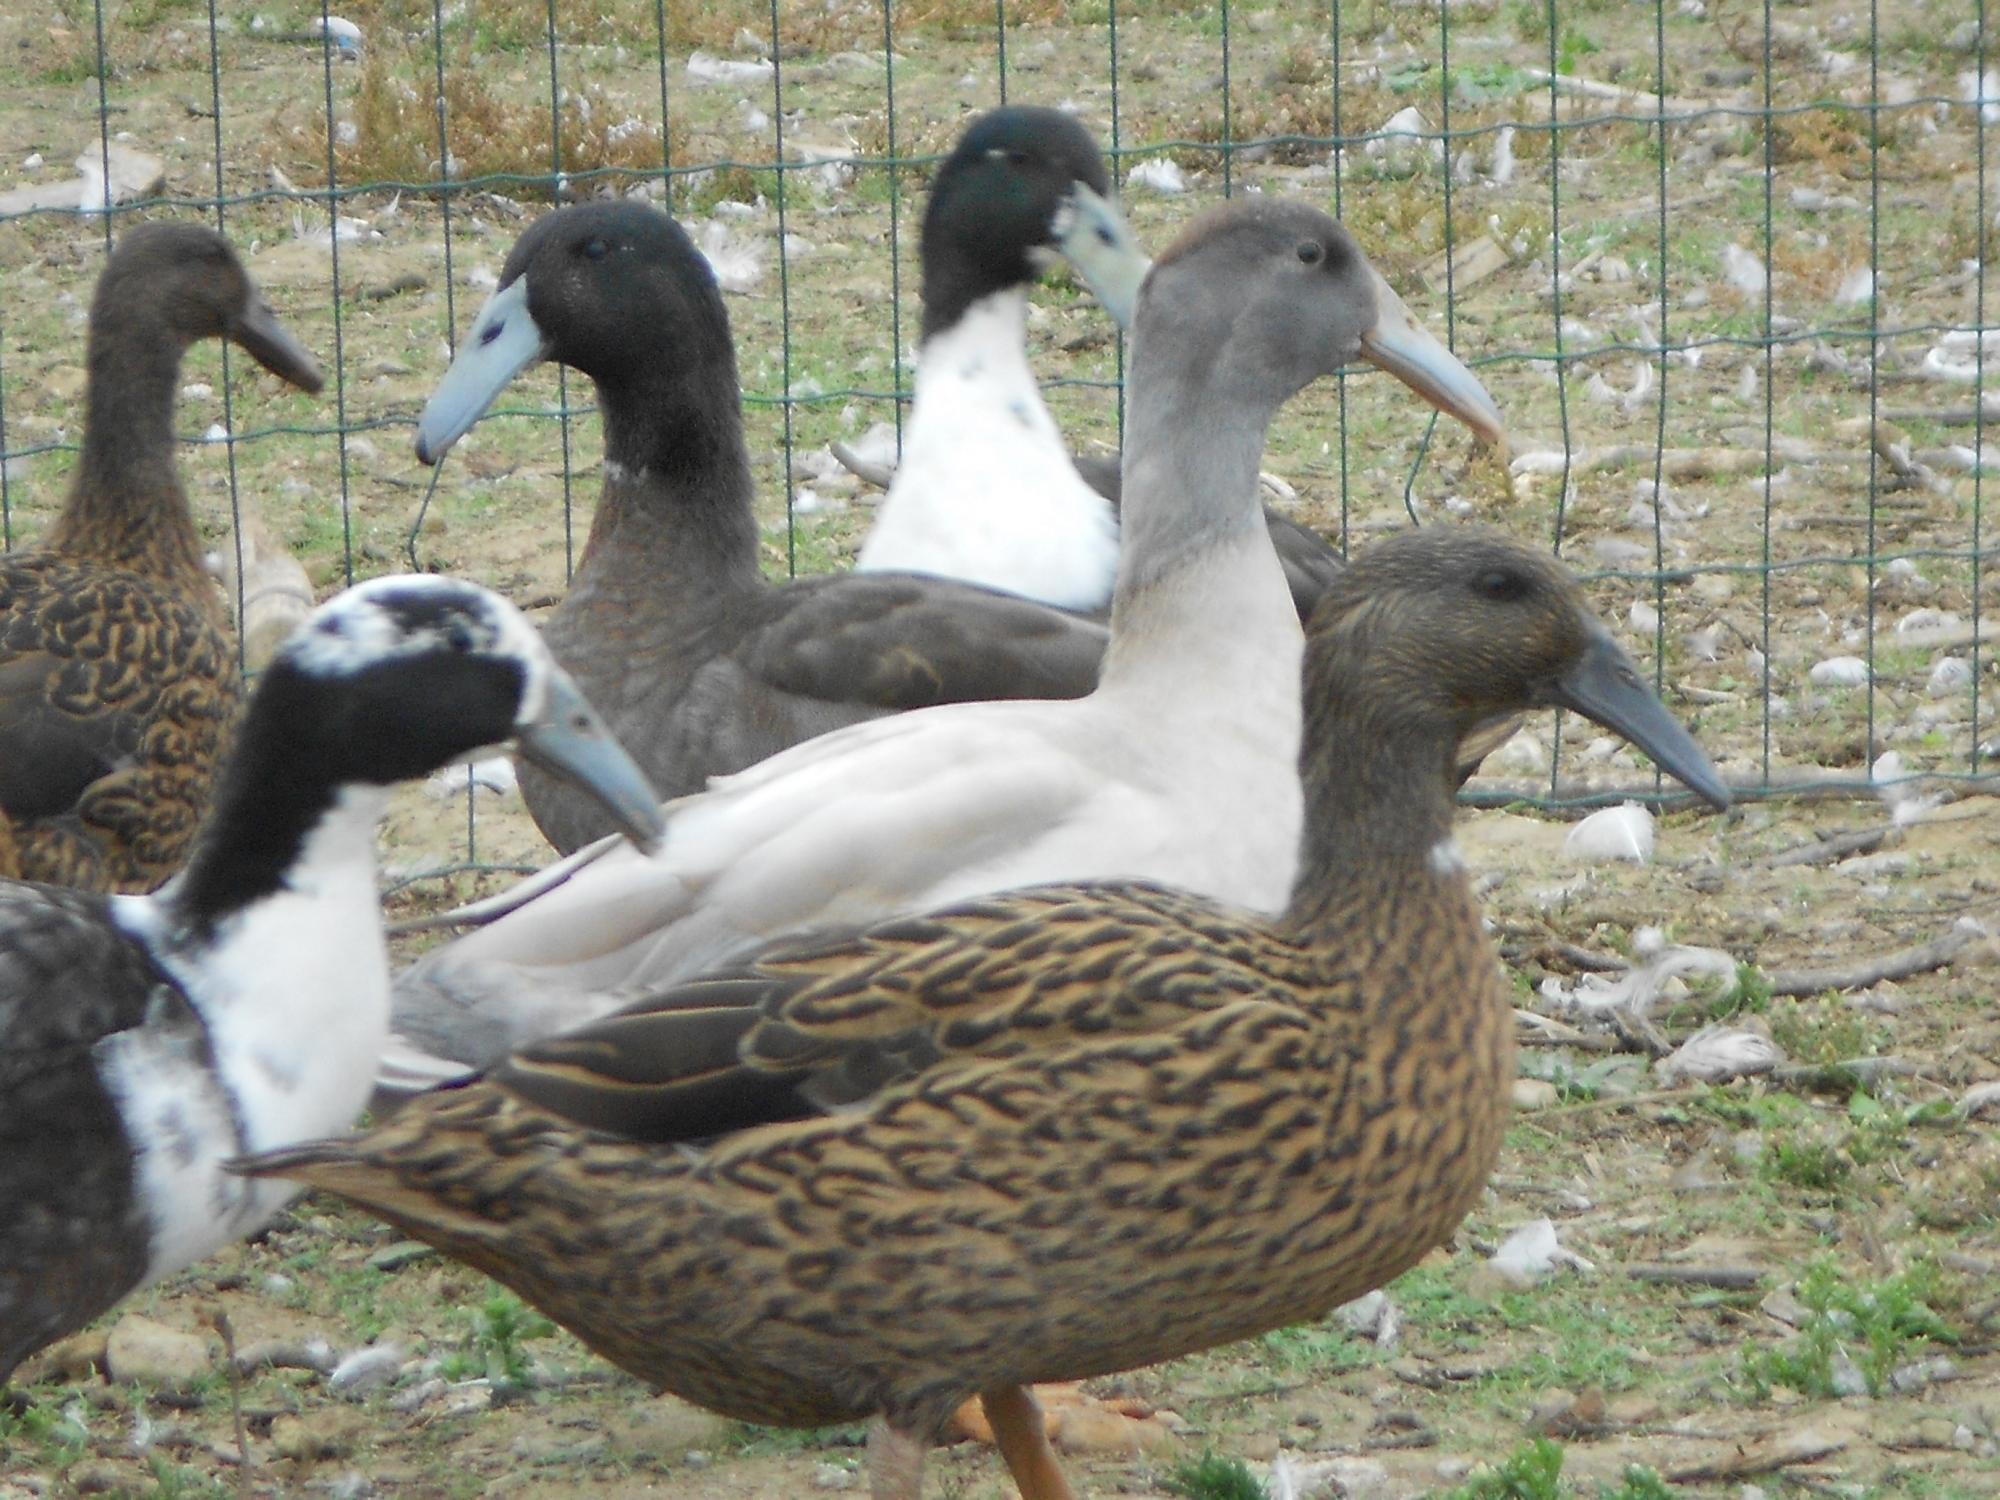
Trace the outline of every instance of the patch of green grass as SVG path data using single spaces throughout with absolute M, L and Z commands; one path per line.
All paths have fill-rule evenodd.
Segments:
M 555 1333 L 555 1325 L 507 1291 L 497 1291 L 471 1313 L 467 1342 L 462 1349 L 444 1357 L 439 1371 L 452 1381 L 483 1376 L 494 1385 L 526 1385 L 532 1362 L 523 1345 L 533 1340 L 547 1337 Z
M 1331 1323 L 1280 1328 L 1264 1335 L 1258 1341 L 1270 1365 L 1279 1369 L 1310 1372 L 1322 1375 L 1363 1368 L 1376 1362 L 1377 1353 L 1374 1345 Z
M 1579 1067 L 1573 1059 L 1551 1052 L 1522 1057 L 1519 1066 L 1520 1075 L 1553 1083 L 1562 1102 L 1580 1102 L 1634 1093 L 1643 1067 L 1641 1060 L 1629 1055 L 1610 1055 Z
M 89 1434 L 68 1411 L 37 1403 L 17 1412 L 0 1408 L 0 1454 L 32 1453 L 41 1467 L 59 1475 L 80 1460 L 88 1450 Z
M 782 1428 L 741 1422 L 722 1441 L 730 1452 L 745 1455 L 765 1455 L 799 1453 L 834 1447 L 855 1447 L 865 1444 L 868 1430 L 866 1424 L 844 1424 L 820 1428 Z
M 1840 1190 L 1850 1174 L 1853 1164 L 1833 1142 L 1787 1133 L 1773 1141 L 1761 1161 L 1760 1170 L 1768 1180 L 1809 1191 L 1830 1192 Z
M 1851 1362 L 1871 1395 L 1880 1395 L 1893 1371 L 1934 1343 L 1955 1344 L 1958 1336 L 1931 1304 L 1938 1299 L 1939 1277 L 1934 1263 L 1922 1260 L 1899 1273 L 1872 1283 L 1852 1280 L 1830 1258 L 1816 1262 L 1797 1285 L 1796 1297 L 1809 1313 L 1794 1338 L 1778 1349 L 1759 1351 L 1746 1359 L 1743 1372 L 1752 1394 L 1761 1401 L 1780 1385 L 1819 1398 L 1837 1396 L 1836 1370 Z
M 1559 1500 L 1563 1493 L 1561 1477 L 1565 1453 L 1561 1445 L 1545 1438 L 1537 1438 L 1517 1449 L 1497 1464 L 1476 1470 L 1463 1484 L 1445 1493 L 1441 1500 Z
M 1224 1456 L 1205 1450 L 1198 1458 L 1178 1463 L 1162 1483 L 1168 1492 L 1192 1500 L 1266 1500 L 1268 1489 L 1241 1458 Z

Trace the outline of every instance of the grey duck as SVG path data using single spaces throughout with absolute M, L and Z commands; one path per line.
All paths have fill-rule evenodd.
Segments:
M 1560 564 L 1488 531 L 1431 526 L 1372 546 L 1333 584 L 1311 620 L 1303 676 L 1308 723 L 1300 763 L 1308 801 L 1300 873 L 1289 909 L 1273 924 L 1156 885 L 1116 882 L 1032 889 L 787 945 L 520 1052 L 475 1081 L 419 1095 L 383 1127 L 240 1164 L 337 1192 L 508 1285 L 639 1378 L 742 1420 L 803 1426 L 871 1417 L 870 1460 L 876 1500 L 917 1497 L 924 1453 L 964 1398 L 980 1394 L 1024 1500 L 1068 1497 L 1026 1387 L 1133 1368 L 1316 1317 L 1401 1273 L 1452 1232 L 1487 1180 L 1509 1115 L 1513 1048 L 1508 990 L 1452 839 L 1454 752 L 1463 733 L 1492 716 L 1560 704 L 1625 735 L 1718 806 L 1728 794 L 1694 742 L 1651 693 Z
M 227 241 L 201 224 L 160 222 L 136 226 L 121 236 L 97 283 L 90 319 L 86 403 L 81 456 L 64 508 L 37 545 L 0 557 L 0 874 L 99 891 L 146 891 L 162 882 L 184 859 L 223 754 L 239 698 L 239 668 L 219 588 L 203 564 L 203 548 L 174 461 L 173 411 L 184 350 L 208 336 L 231 339 L 282 380 L 316 392 L 322 377 L 311 355 L 279 324 Z

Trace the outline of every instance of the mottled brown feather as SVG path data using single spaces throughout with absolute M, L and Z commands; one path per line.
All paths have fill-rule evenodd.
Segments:
M 65 507 L 39 545 L 0 558 L 0 812 L 12 833 L 0 846 L 0 874 L 95 890 L 149 891 L 179 867 L 206 802 L 239 700 L 239 671 L 222 598 L 203 566 L 203 547 L 173 461 L 172 410 L 183 351 L 205 336 L 232 336 L 289 380 L 316 389 L 317 369 L 277 327 L 226 241 L 199 225 L 153 223 L 123 236 L 99 281 L 91 319 L 86 423 L 81 458 Z

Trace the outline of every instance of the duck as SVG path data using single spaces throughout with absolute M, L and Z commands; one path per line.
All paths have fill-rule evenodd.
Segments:
M 1082 123 L 1059 109 L 1016 105 L 975 117 L 935 176 L 921 229 L 921 333 L 911 406 L 901 434 L 901 454 L 855 562 L 856 571 L 898 571 L 952 577 L 1091 615 L 1108 609 L 1117 571 L 1121 470 L 1116 456 L 1075 455 L 1066 447 L 1028 362 L 1025 344 L 1029 288 L 1040 278 L 1050 218 L 1062 208 L 1060 179 L 1045 177 L 1039 197 L 1023 194 L 1019 158 L 1060 161 L 1072 179 L 1107 197 L 1111 189 L 1096 141 Z M 1121 218 L 1106 217 L 1071 237 L 1066 253 L 1118 326 L 1128 329 L 1140 281 L 1151 262 Z M 1302 621 L 1344 560 L 1328 540 L 1267 504 L 1264 515 Z M 1499 442 L 1504 434 L 1477 425 L 1482 440 Z M 1384 282 L 1377 298 L 1396 295 Z
M 1623 734 L 1719 808 L 1729 793 L 1691 735 L 1655 697 L 1560 562 L 1490 530 L 1436 524 L 1360 551 L 1312 616 L 1300 684 L 1307 720 L 1298 762 L 1307 805 L 1294 890 L 1274 921 L 1149 881 L 1042 886 L 777 945 L 515 1053 L 473 1080 L 427 1092 L 369 1132 L 261 1155 L 238 1167 L 331 1191 L 507 1285 L 613 1363 L 653 1385 L 737 1419 L 792 1427 L 865 1420 L 874 1500 L 918 1500 L 925 1453 L 967 1398 L 979 1397 L 1022 1500 L 1069 1500 L 1028 1387 L 1146 1366 L 1312 1319 L 1393 1279 L 1446 1239 L 1477 1200 L 1501 1147 L 1514 1077 L 1511 996 L 1452 835 L 1454 758 L 1461 735 L 1495 715 L 1559 705 Z M 1219 236 L 1183 257 L 1233 249 Z
M 228 241 L 206 225 L 153 221 L 121 234 L 97 281 L 89 321 L 84 424 L 80 458 L 63 507 L 37 544 L 0 557 L 0 877 L 50 882 L 93 891 L 145 892 L 161 884 L 186 856 L 226 747 L 238 705 L 240 674 L 227 616 L 174 461 L 173 411 L 184 352 L 210 336 L 230 340 L 285 383 L 316 393 L 324 380 L 313 356 L 280 324 Z
M 94 1319 L 126 1295 L 257 1229 L 297 1190 L 223 1172 L 224 1159 L 347 1128 L 364 1105 L 388 1023 L 389 966 L 375 879 L 373 835 L 391 787 L 501 741 L 597 795 L 630 836 L 650 840 L 659 828 L 655 795 L 518 610 L 480 587 L 441 576 L 381 578 L 346 591 L 308 616 L 260 677 L 185 868 L 153 894 L 106 894 L 28 882 L 0 882 L 0 1203 L 0 1387 L 25 1356 Z
M 567 594 L 543 623 L 550 645 L 667 798 L 682 796 L 828 730 L 931 704 L 1013 697 L 1078 697 L 1094 684 L 1106 637 L 1103 624 L 957 580 L 899 573 L 819 575 L 772 586 L 762 577 L 730 319 L 707 261 L 673 219 L 644 203 L 625 200 L 564 206 L 537 220 L 516 240 L 498 282 L 417 423 L 416 457 L 435 464 L 524 367 L 551 359 L 593 380 L 605 431 L 602 492 Z M 525 768 L 519 781 L 533 819 L 558 852 L 569 853 L 608 831 L 597 808 Z M 1078 182 L 1067 190 L 1088 207 L 1053 210 L 1076 237 L 1116 210 Z M 1025 163 L 1002 160 L 1000 173 L 1034 181 L 1021 191 L 1038 193 L 1061 169 L 1027 151 Z
M 1483 421 L 1498 411 L 1474 376 L 1394 302 L 1377 300 L 1378 275 L 1341 226 L 1307 206 L 1249 199 L 1193 226 L 1155 266 L 1139 297 L 1129 375 L 1123 550 L 1102 671 L 1095 690 L 1080 699 L 942 705 L 825 734 L 668 806 L 666 838 L 653 856 L 586 848 L 473 913 L 484 925 L 434 948 L 398 975 L 380 1101 L 495 1060 L 521 1043 L 615 1009 L 625 995 L 699 972 L 791 932 L 874 921 L 1009 887 L 1060 879 L 1151 878 L 1270 915 L 1284 908 L 1297 858 L 1300 625 L 1259 506 L 1257 470 L 1267 426 L 1285 399 L 1359 358 L 1387 367 L 1445 411 Z

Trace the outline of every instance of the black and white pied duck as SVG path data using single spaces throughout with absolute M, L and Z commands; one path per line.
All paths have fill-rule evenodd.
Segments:
M 1069 161 L 1077 179 L 1103 195 L 1111 191 L 1096 143 L 1081 123 L 1059 110 L 1011 105 L 976 118 L 935 176 L 922 229 L 922 332 L 912 405 L 903 427 L 900 457 L 856 561 L 859 571 L 894 570 L 958 578 L 1087 614 L 1108 608 L 1118 567 L 1120 467 L 1116 456 L 1078 457 L 1068 450 L 1041 393 L 1025 350 L 1029 290 L 1043 270 L 1047 232 L 1042 216 L 994 187 L 1017 157 L 1032 152 Z M 1149 259 L 1121 220 L 1103 217 L 1067 251 L 1108 313 L 1127 328 Z M 1343 562 L 1324 537 L 1267 505 L 1264 514 L 1302 622 Z M 1499 411 L 1482 408 L 1469 390 L 1461 416 L 1483 441 L 1498 442 L 1505 432 Z M 1395 300 L 1395 292 L 1381 281 L 1377 300 Z
M 550 646 L 667 797 L 683 795 L 825 731 L 919 706 L 1000 698 L 1076 697 L 1093 687 L 1106 636 L 1102 624 L 952 579 L 889 573 L 823 575 L 772 586 L 762 577 L 730 322 L 709 264 L 674 221 L 646 205 L 625 201 L 560 208 L 527 228 L 418 423 L 416 453 L 434 464 L 527 365 L 552 359 L 593 379 L 604 429 L 603 489 L 567 595 L 543 624 Z M 1130 243 L 1113 207 L 1076 176 L 1067 154 L 1029 146 L 986 160 L 983 192 L 996 211 L 1037 222 L 1050 249 L 1086 246 L 1088 268 Z M 520 785 L 538 827 L 565 853 L 607 832 L 601 811 L 526 768 Z
M 1260 913 L 1282 909 L 1298 862 L 1301 629 L 1260 510 L 1257 473 L 1267 425 L 1289 396 L 1360 357 L 1382 364 L 1452 414 L 1492 408 L 1475 378 L 1394 303 L 1377 300 L 1378 277 L 1343 228 L 1306 205 L 1248 198 L 1200 217 L 1154 267 L 1139 296 L 1130 366 L 1122 559 L 1101 683 L 1081 700 L 952 704 L 852 727 L 797 747 L 667 808 L 668 834 L 656 855 L 586 850 L 498 901 L 508 914 L 429 953 L 397 979 L 394 1024 L 402 1039 L 384 1081 L 407 1084 L 450 1075 L 437 1059 L 483 1065 L 519 1044 L 612 1008 L 623 995 L 669 983 L 789 933 L 867 923 L 1006 888 L 1058 880 L 1149 878 Z
M 155 895 L 96 895 L 33 883 L 0 882 L 0 1384 L 26 1355 L 103 1313 L 129 1292 L 185 1266 L 262 1224 L 294 1192 L 221 1172 L 223 1159 L 348 1128 L 366 1101 L 388 1027 L 388 961 L 375 880 L 374 831 L 391 787 L 500 742 L 587 790 L 632 837 L 650 840 L 660 828 L 653 792 L 518 611 L 474 585 L 437 577 L 399 577 L 359 585 L 320 608 L 296 631 L 259 680 L 187 866 Z

